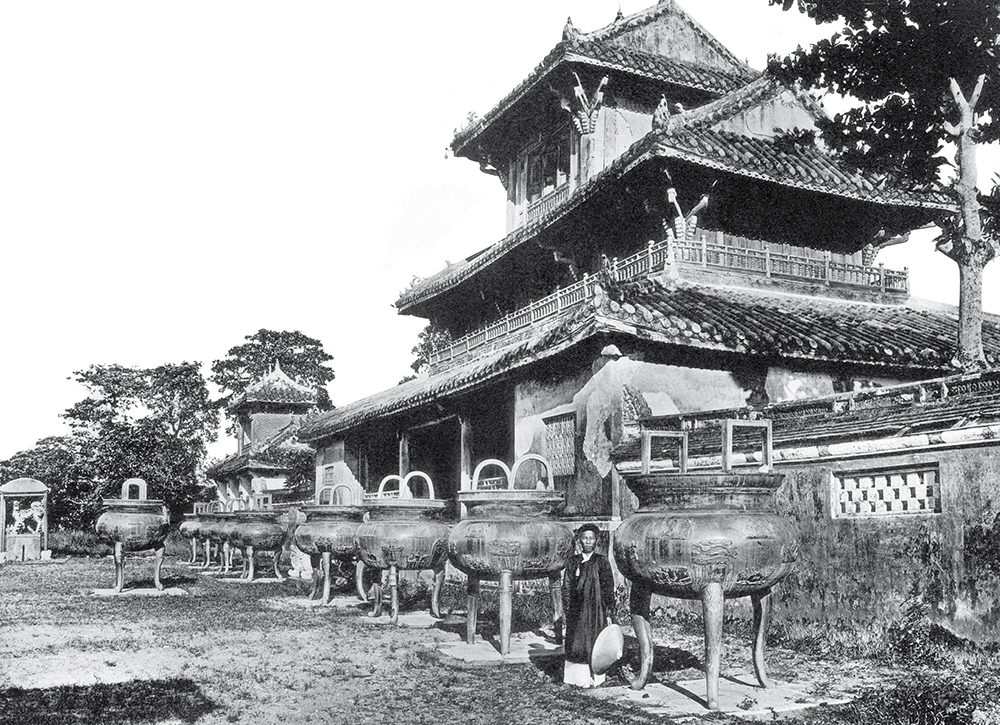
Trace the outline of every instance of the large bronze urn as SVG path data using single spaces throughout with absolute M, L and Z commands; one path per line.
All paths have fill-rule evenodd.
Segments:
M 196 513 L 184 513 L 184 520 L 179 527 L 179 533 L 185 538 L 190 540 L 191 544 L 191 555 L 188 564 L 195 564 L 198 557 L 198 547 L 203 521 L 200 515 Z
M 281 512 L 270 508 L 268 503 L 260 504 L 262 508 L 254 508 L 234 512 L 231 526 L 224 527 L 223 534 L 230 545 L 240 550 L 243 554 L 244 567 L 240 577 L 253 582 L 256 569 L 256 556 L 262 552 L 272 555 L 274 576 L 279 582 L 285 580 L 279 569 L 280 558 L 287 535 L 287 528 L 279 519 Z
M 324 487 L 317 492 L 316 504 L 302 507 L 306 520 L 297 526 L 294 533 L 294 543 L 313 559 L 314 585 L 311 598 L 318 598 L 322 588 L 321 603 L 326 604 L 330 601 L 331 581 L 331 560 L 343 562 L 356 561 L 355 579 L 360 599 L 366 599 L 361 583 L 363 564 L 358 557 L 359 547 L 356 536 L 357 530 L 362 523 L 365 510 L 355 498 L 354 492 L 346 483 L 331 487 Z M 339 492 L 346 492 L 345 496 L 337 498 Z M 333 503 L 347 499 L 347 503 Z M 329 502 L 323 504 L 324 498 Z
M 626 519 L 614 534 L 614 554 L 621 571 L 632 583 L 630 608 L 640 648 L 641 664 L 639 675 L 632 685 L 636 690 L 644 687 L 650 675 L 653 657 L 653 644 L 648 618 L 652 594 L 701 601 L 704 616 L 707 701 L 710 709 L 718 709 L 718 688 L 724 599 L 750 596 L 753 609 L 753 663 L 760 686 L 768 687 L 763 654 L 771 587 L 792 571 L 797 555 L 797 534 L 794 520 L 774 513 L 772 498 L 785 476 L 768 472 L 734 473 L 728 470 L 729 453 L 724 454 L 724 473 L 687 473 L 682 465 L 680 473 L 648 474 L 649 436 L 644 435 L 644 473 L 626 477 L 627 484 L 639 500 L 639 511 Z M 769 462 L 770 438 L 768 425 L 765 459 Z
M 124 565 L 125 553 L 151 550 L 155 551 L 154 584 L 157 590 L 163 589 L 160 577 L 165 541 L 169 527 L 169 516 L 162 500 L 148 500 L 145 480 L 134 478 L 123 482 L 121 499 L 104 499 L 105 510 L 96 521 L 96 531 L 101 538 L 113 544 L 116 579 L 114 590 L 120 593 L 124 587 Z M 134 489 L 136 498 L 130 497 Z
M 392 623 L 398 623 L 398 587 L 400 570 L 431 570 L 435 573 L 431 597 L 431 615 L 440 617 L 439 596 L 445 573 L 449 527 L 438 519 L 445 506 L 445 500 L 435 499 L 432 480 L 424 472 L 414 471 L 404 477 L 389 475 L 381 482 L 377 493 L 365 498 L 363 504 L 368 520 L 358 527 L 356 534 L 360 558 L 366 566 L 386 571 L 390 593 Z M 411 481 L 421 477 L 426 483 L 428 498 L 412 497 Z M 371 616 L 380 616 L 382 608 L 382 586 L 378 582 L 374 586 L 374 606 Z M 385 486 L 392 482 L 398 483 L 398 491 L 386 491 Z
M 453 565 L 468 576 L 467 643 L 474 643 L 478 615 L 480 580 L 499 581 L 500 653 L 505 657 L 511 643 L 512 581 L 545 578 L 549 579 L 555 619 L 562 618 L 561 575 L 573 551 L 574 534 L 569 527 L 550 516 L 565 503 L 565 493 L 555 491 L 548 462 L 539 455 L 530 454 L 520 458 L 510 470 L 502 461 L 492 459 L 481 462 L 475 470 L 470 490 L 458 492 L 458 501 L 468 507 L 468 515 L 453 528 L 448 540 L 448 555 Z M 549 485 L 515 490 L 514 485 L 520 465 L 531 460 L 539 461 L 545 468 Z M 480 488 L 480 474 L 489 467 L 498 468 L 505 473 L 506 486 L 496 489 Z

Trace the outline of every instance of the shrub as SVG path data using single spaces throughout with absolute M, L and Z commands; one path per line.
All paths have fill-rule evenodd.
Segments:
M 101 540 L 95 532 L 86 530 L 65 529 L 49 532 L 49 547 L 52 551 L 54 556 L 88 556 L 98 557 L 113 554 L 113 547 Z

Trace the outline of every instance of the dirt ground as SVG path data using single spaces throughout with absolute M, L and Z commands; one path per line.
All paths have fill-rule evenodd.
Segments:
M 204 575 L 169 556 L 163 570 L 163 582 L 176 596 L 95 596 L 94 589 L 113 585 L 112 560 L 76 558 L 43 563 L 0 564 L 0 724 L 53 725 L 64 723 L 327 723 L 515 723 L 555 725 L 574 723 L 661 723 L 669 721 L 628 705 L 596 699 L 561 683 L 561 663 L 475 666 L 441 657 L 436 647 L 464 638 L 464 622 L 459 611 L 430 628 L 394 627 L 387 618 L 369 619 L 366 604 L 335 608 L 308 605 L 308 581 L 245 584 Z M 821 695 L 840 696 L 893 675 L 866 667 L 828 663 L 774 648 L 768 652 L 769 671 L 774 678 L 807 682 Z M 695 632 L 658 628 L 654 676 L 662 682 L 700 677 L 701 641 Z M 151 559 L 129 559 L 125 587 L 151 590 Z M 722 672 L 749 669 L 749 648 L 741 642 L 727 641 Z M 635 661 L 634 641 L 630 640 L 624 667 L 610 676 L 608 684 L 625 684 Z M 488 610 L 481 615 L 481 631 L 488 636 L 495 631 L 495 616 Z M 539 625 L 515 620 L 515 632 Z M 457 610 L 457 594 L 444 602 Z

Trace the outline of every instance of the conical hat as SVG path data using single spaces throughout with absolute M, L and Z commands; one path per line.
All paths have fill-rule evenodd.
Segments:
M 603 674 L 622 658 L 624 646 L 624 636 L 622 628 L 616 624 L 611 624 L 603 629 L 595 641 L 591 657 L 591 670 L 598 675 Z

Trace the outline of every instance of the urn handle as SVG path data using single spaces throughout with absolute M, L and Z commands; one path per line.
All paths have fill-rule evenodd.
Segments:
M 485 459 L 478 464 L 474 470 L 471 486 L 471 490 L 478 490 L 480 475 L 484 469 L 490 466 L 494 466 L 499 468 L 503 471 L 507 481 L 507 486 L 510 487 L 512 479 L 511 470 L 504 462 L 498 459 Z
M 686 473 L 688 452 L 688 431 L 676 431 L 642 430 L 641 436 L 641 474 L 646 475 L 650 474 L 651 454 L 651 444 L 653 438 L 671 438 L 680 440 L 678 468 L 680 473 Z
M 346 483 L 339 483 L 332 486 L 324 486 L 317 491 L 316 503 L 323 506 L 323 499 L 324 493 L 329 492 L 328 504 L 334 505 L 337 498 L 337 491 L 340 489 L 346 489 L 348 493 L 347 499 L 350 505 L 356 505 L 359 503 L 352 487 Z
M 134 486 L 137 490 L 136 500 L 147 500 L 147 484 L 142 478 L 131 478 L 123 481 L 121 492 L 121 498 L 126 501 L 132 497 L 130 495 Z
M 722 468 L 725 473 L 730 473 L 732 469 L 733 445 L 733 430 L 738 427 L 761 429 L 763 433 L 761 453 L 762 463 L 762 469 L 769 472 L 773 470 L 772 459 L 772 420 L 748 420 L 726 419 L 723 424 L 722 433 L 723 437 L 722 444 Z
M 380 483 L 376 497 L 383 498 L 394 497 L 392 492 L 385 492 L 384 489 L 388 482 L 393 481 L 397 482 L 398 490 L 395 494 L 395 497 L 404 498 L 413 498 L 412 492 L 408 485 L 410 480 L 415 477 L 421 477 L 426 481 L 428 492 L 428 499 L 435 499 L 433 483 L 430 476 L 421 471 L 412 471 L 404 477 L 394 474 L 387 475 Z
M 508 483 L 508 488 L 513 489 L 517 477 L 517 473 L 521 465 L 528 461 L 538 461 L 544 466 L 547 478 L 547 490 L 552 491 L 555 489 L 551 465 L 547 459 L 538 454 L 533 453 L 529 453 L 520 457 L 514 464 L 510 472 Z

